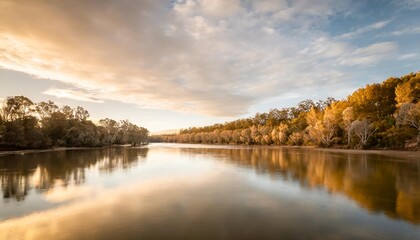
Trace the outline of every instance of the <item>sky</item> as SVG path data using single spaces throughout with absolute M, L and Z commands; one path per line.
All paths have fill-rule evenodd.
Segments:
M 290 107 L 305 99 L 345 98 L 355 90 L 368 84 L 379 82 L 393 76 L 400 76 L 420 70 L 420 0 L 189 0 L 59 0 L 0 0 L 0 99 L 16 95 L 24 95 L 36 102 L 52 100 L 58 105 L 81 106 L 88 110 L 93 121 L 108 117 L 118 120 L 127 119 L 154 132 L 220 123 L 250 116 L 276 108 Z

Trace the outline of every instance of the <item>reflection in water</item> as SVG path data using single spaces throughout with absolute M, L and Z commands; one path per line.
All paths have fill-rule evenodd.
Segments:
M 148 148 L 130 149 L 106 149 L 54 152 L 0 158 L 0 174 L 1 188 L 5 201 L 0 202 L 0 239 L 192 239 L 401 239 L 420 239 L 420 171 L 417 159 L 397 158 L 386 155 L 351 153 L 292 148 L 248 147 L 154 144 Z M 140 161 L 144 161 L 142 165 L 135 166 Z
M 0 158 L 0 176 L 1 190 L 5 199 L 14 199 L 18 201 L 24 200 L 29 190 L 33 189 L 41 193 L 53 188 L 58 184 L 65 187 L 70 184 L 78 185 L 85 182 L 86 174 L 86 170 L 93 167 L 97 167 L 100 173 L 110 173 L 118 169 L 127 170 L 136 165 L 138 161 L 147 158 L 147 148 L 131 148 L 127 149 L 119 148 L 108 148 L 106 149 L 59 151 L 45 153 L 22 155 L 16 155 Z
M 333 193 L 342 193 L 354 200 L 361 206 L 373 212 L 381 212 L 392 218 L 400 218 L 415 223 L 420 223 L 420 169 L 419 160 L 403 161 L 389 161 L 395 159 L 379 155 L 342 153 L 310 149 L 303 149 L 285 148 L 281 149 L 265 148 L 226 149 L 220 148 L 183 148 L 182 151 L 186 154 L 199 154 L 210 155 L 241 166 L 253 167 L 258 174 L 269 174 L 273 177 L 280 177 L 284 180 L 298 181 L 305 188 L 323 187 Z

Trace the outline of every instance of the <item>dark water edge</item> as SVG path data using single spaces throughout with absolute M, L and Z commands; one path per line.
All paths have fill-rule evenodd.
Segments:
M 396 152 L 334 151 L 330 149 L 174 144 L 153 144 L 148 147 L 134 148 L 117 148 L 59 151 L 0 157 L 0 180 L 3 199 L 0 203 L 0 239 L 75 239 L 239 239 L 420 239 L 420 164 L 415 152 Z
M 129 145 L 114 145 L 110 146 L 92 147 L 56 147 L 52 148 L 34 149 L 21 148 L 11 149 L 0 149 L 0 158 L 1 156 L 14 155 L 21 155 L 37 153 L 41 153 L 57 151 L 64 151 L 85 150 L 105 149 L 112 148 L 134 148 L 145 147 L 146 145 L 133 146 Z
M 322 151 L 338 152 L 353 153 L 358 154 L 362 153 L 387 155 L 397 157 L 416 160 L 420 159 L 420 151 L 416 150 L 411 150 L 403 149 L 399 150 L 393 149 L 351 149 L 336 147 L 338 148 L 332 147 L 326 148 L 310 146 L 291 146 L 283 145 L 285 146 L 269 145 L 243 145 L 221 144 L 211 144 L 213 145 L 203 144 L 186 143 L 178 145 L 182 145 L 198 147 L 202 146 L 231 147 L 247 148 L 251 147 L 254 148 L 262 147 L 260 148 L 291 149 L 295 148 L 298 149 L 310 149 Z M 149 144 L 144 144 L 146 145 L 133 146 L 129 145 L 118 145 L 95 147 L 62 147 L 46 148 L 38 149 L 16 148 L 0 148 L 0 157 L 3 156 L 12 155 L 16 154 L 21 155 L 35 153 L 39 153 L 57 151 L 85 150 L 94 149 L 119 148 L 132 148 L 145 147 Z M 152 142 L 151 144 L 172 144 L 170 143 L 166 143 Z

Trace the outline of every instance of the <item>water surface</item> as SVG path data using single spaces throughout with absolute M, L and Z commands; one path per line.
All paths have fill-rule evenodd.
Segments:
M 0 188 L 2 195 L 0 202 L 0 239 L 211 239 L 414 239 L 420 239 L 420 162 L 417 158 L 418 152 L 407 155 L 377 154 L 292 148 L 218 146 L 169 144 L 152 144 L 146 148 L 121 148 L 86 150 L 74 150 L 0 157 Z

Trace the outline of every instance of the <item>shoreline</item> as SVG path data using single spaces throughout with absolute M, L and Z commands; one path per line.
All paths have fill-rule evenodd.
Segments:
M 314 146 L 294 146 L 256 145 L 245 145 L 223 144 L 205 144 L 183 143 L 150 143 L 153 144 L 178 144 L 196 146 L 204 146 L 208 147 L 210 146 L 217 147 L 227 147 L 252 148 L 287 149 L 299 149 L 314 150 L 319 151 L 340 153 L 355 154 L 368 154 L 385 155 L 395 157 L 400 157 L 408 159 L 416 160 L 420 160 L 420 151 L 416 150 L 411 151 L 409 150 L 376 149 L 368 149 L 364 150 L 360 149 L 327 148 L 323 148 Z M 136 148 L 144 146 L 118 145 L 110 145 L 112 146 L 90 147 L 59 147 L 47 149 L 38 149 L 16 150 L 0 151 L 0 157 L 4 156 L 13 155 L 22 155 L 36 153 L 53 152 L 57 151 L 78 150 L 107 149 L 105 148 L 128 148 L 132 147 Z
M 225 147 L 250 148 L 261 148 L 280 149 L 284 148 L 285 149 L 301 149 L 321 151 L 330 152 L 340 153 L 357 154 L 368 154 L 385 155 L 393 157 L 397 157 L 406 158 L 412 160 L 420 160 L 420 150 L 405 150 L 383 149 L 357 149 L 331 148 L 323 148 L 315 146 L 291 146 L 285 145 L 281 146 L 273 145 L 253 145 L 219 144 L 207 144 L 185 143 L 168 143 L 156 142 L 150 144 L 181 144 L 185 145 L 198 146 L 202 145 L 208 147 L 212 147 L 212 146 L 216 148 Z
M 357 149 L 352 149 L 330 148 L 323 148 L 315 147 L 311 149 L 328 152 L 334 152 L 352 154 L 369 154 L 384 155 L 394 157 L 398 157 L 409 158 L 413 160 L 420 160 L 420 151 L 401 150 L 383 149 L 369 149 L 365 150 Z
M 34 149 L 20 150 L 16 150 L 0 151 L 0 157 L 4 156 L 13 155 L 22 155 L 36 153 L 53 152 L 58 151 L 77 150 L 86 150 L 99 149 L 114 148 L 118 148 L 133 147 L 130 145 L 111 145 L 111 146 L 91 147 L 58 147 L 46 149 Z

